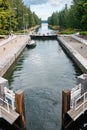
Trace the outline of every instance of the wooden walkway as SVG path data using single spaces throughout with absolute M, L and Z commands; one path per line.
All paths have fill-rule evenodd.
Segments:
M 85 93 L 75 100 L 75 104 L 73 106 L 67 113 L 74 121 L 78 118 L 83 114 L 84 114 L 84 113 L 87 109 L 87 92 L 85 92 Z
M 35 34 L 30 34 L 30 36 L 33 40 L 34 39 L 47 38 L 53 39 L 57 38 L 57 34 L 53 33 L 55 34 L 49 33 L 42 33 L 44 34 L 40 33 L 33 33 Z
M 1 99 L 0 100 L 0 117 L 4 119 L 11 124 L 13 124 L 15 121 L 20 115 L 16 112 L 14 112 L 16 111 L 12 109 L 11 105 L 10 105 Z
M 0 128 L 4 129 L 17 130 L 25 130 L 26 128 L 25 114 L 24 105 L 24 93 L 21 89 L 19 92 L 19 90 L 15 92 L 13 90 L 9 89 L 8 82 L 9 81 L 1 77 L 0 78 Z

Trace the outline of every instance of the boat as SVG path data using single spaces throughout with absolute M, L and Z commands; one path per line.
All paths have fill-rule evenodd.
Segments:
M 29 48 L 34 48 L 36 46 L 36 42 L 33 40 L 29 39 L 26 44 L 26 47 Z

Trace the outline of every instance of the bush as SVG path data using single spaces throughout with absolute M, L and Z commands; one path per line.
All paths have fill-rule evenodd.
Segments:
M 1 30 L 0 28 L 0 35 L 8 35 L 9 33 L 9 31 L 7 30 Z
M 55 30 L 58 30 L 58 26 L 48 25 L 48 28 Z
M 81 34 L 79 35 L 87 35 L 87 31 L 83 31 L 79 33 Z
M 63 29 L 61 32 L 61 34 L 72 34 L 76 32 L 74 29 L 69 28 L 67 29 Z

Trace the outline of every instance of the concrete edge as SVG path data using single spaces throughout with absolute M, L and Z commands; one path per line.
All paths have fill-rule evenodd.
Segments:
M 8 58 L 10 59 L 7 59 L 7 62 L 4 66 L 3 63 L 0 67 L 0 76 L 4 76 L 5 74 L 12 65 L 23 51 L 25 49 L 26 45 L 26 44 L 21 45 L 20 47 L 15 54 Z M 25 43 L 26 43 L 27 39 L 26 39 Z
M 67 42 L 63 40 L 61 36 L 59 37 L 57 37 L 57 39 L 61 45 L 66 51 L 73 60 L 82 71 L 82 72 L 87 73 L 87 60 L 82 56 L 73 48 L 68 44 L 67 43 Z

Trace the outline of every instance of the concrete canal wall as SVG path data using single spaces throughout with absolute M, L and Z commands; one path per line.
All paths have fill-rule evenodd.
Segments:
M 71 37 L 82 43 L 87 45 L 87 40 L 81 38 L 75 35 L 71 35 Z
M 26 45 L 26 41 L 28 40 L 28 36 L 26 35 L 21 35 L 19 36 L 14 36 L 4 40 L 0 42 L 0 76 L 3 76 L 15 61 L 24 49 Z
M 28 40 L 28 36 L 26 35 L 21 35 L 17 36 L 14 36 L 0 42 L 0 76 L 3 76 L 15 61 L 24 49 L 26 45 L 26 41 Z M 72 43 L 76 42 L 74 40 L 73 41 L 74 37 L 70 36 L 58 36 L 58 40 L 62 47 L 66 50 L 69 55 L 74 61 L 78 66 L 84 73 L 87 73 L 87 57 L 84 57 L 82 52 L 80 51 L 83 51 L 79 49 L 79 50 L 78 52 L 77 48 L 74 48 L 71 43 Z M 76 41 L 77 45 L 78 44 L 81 44 L 81 45 L 78 46 L 83 46 L 82 44 L 80 40 L 80 43 L 79 43 Z M 84 48 L 86 48 L 87 46 L 86 44 L 84 44 Z M 87 50 L 82 50 L 85 52 L 87 51 Z M 72 39 L 69 39 L 69 37 L 71 37 Z M 70 40 L 65 40 L 68 39 Z M 76 40 L 76 36 L 75 38 Z M 75 46 L 77 46 L 76 44 Z M 80 53 L 81 52 L 81 55 Z
M 58 40 L 61 45 L 66 51 L 73 60 L 84 73 L 87 73 L 87 59 L 85 58 L 84 57 L 82 54 L 78 53 L 78 51 L 71 46 L 70 42 L 74 43 L 73 42 L 73 39 L 72 41 L 70 40 L 71 41 L 66 41 L 65 38 L 66 37 L 68 36 L 58 36 Z M 79 44 L 78 41 L 77 44 Z M 86 49 L 85 52 L 86 54 Z

